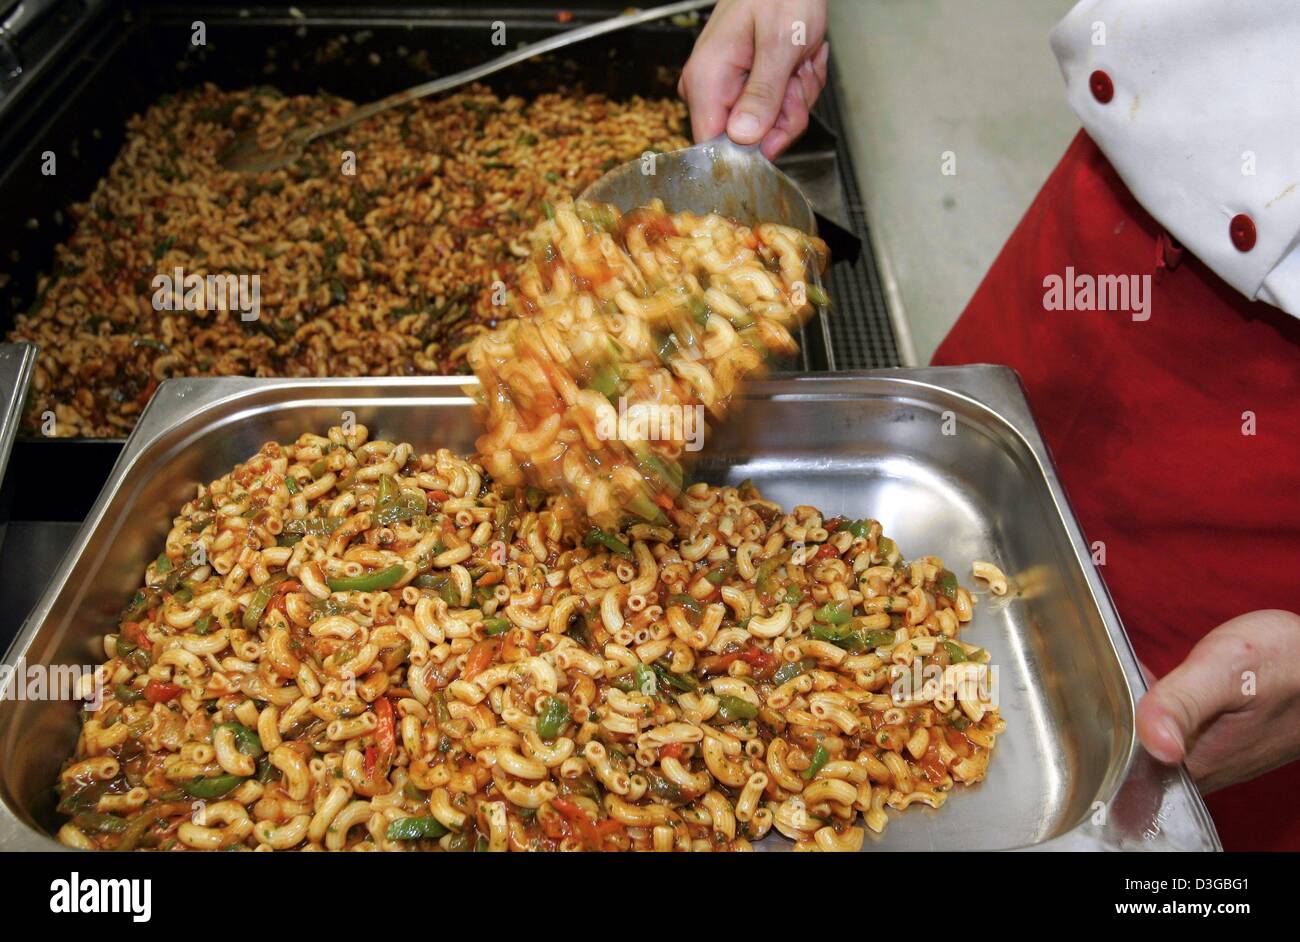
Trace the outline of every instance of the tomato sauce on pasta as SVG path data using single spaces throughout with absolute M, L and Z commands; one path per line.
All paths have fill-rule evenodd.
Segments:
M 721 420 L 744 379 L 760 373 L 770 357 L 797 352 L 794 333 L 825 297 L 815 281 L 830 257 L 824 241 L 773 222 L 749 227 L 715 214 L 667 213 L 659 201 L 624 214 L 604 204 L 566 203 L 551 208 L 530 236 L 531 253 L 510 293 L 510 320 L 476 338 L 466 356 L 479 380 L 487 430 L 477 443 L 485 467 L 496 481 L 581 496 L 585 513 L 596 522 L 611 523 L 626 509 L 649 521 L 662 520 L 662 507 L 681 491 L 685 453 L 703 446 L 705 416 Z
M 694 483 L 661 503 L 662 518 L 595 527 L 581 499 L 507 482 L 445 449 L 423 454 L 409 444 L 374 440 L 360 425 L 271 444 L 187 501 L 105 645 L 100 706 L 85 713 L 76 749 L 58 778 L 61 842 L 88 850 L 747 850 L 774 830 L 805 850 L 855 850 L 886 826 L 888 809 L 942 805 L 955 787 L 983 780 L 1002 720 L 980 683 L 989 654 L 960 636 L 974 616 L 974 598 L 934 555 L 905 560 L 876 520 L 827 519 L 810 505 L 783 510 L 747 483 L 722 487 Z

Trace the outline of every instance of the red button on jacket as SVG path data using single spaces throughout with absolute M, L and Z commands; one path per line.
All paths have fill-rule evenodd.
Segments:
M 1255 225 L 1250 217 L 1245 214 L 1238 214 L 1230 221 L 1230 233 L 1234 246 L 1243 253 L 1251 251 L 1256 244 L 1257 234 Z
M 1114 89 L 1112 81 L 1106 72 L 1098 70 L 1092 73 L 1089 80 L 1089 84 L 1094 97 L 1099 102 L 1103 104 L 1109 103 L 1113 99 Z

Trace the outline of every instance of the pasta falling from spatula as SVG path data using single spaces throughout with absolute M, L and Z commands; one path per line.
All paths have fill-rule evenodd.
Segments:
M 485 431 L 477 443 L 485 469 L 499 482 L 568 494 L 581 500 L 590 519 L 598 525 L 614 525 L 626 511 L 649 521 L 660 520 L 683 486 L 683 459 L 702 446 L 707 418 L 721 420 L 745 379 L 761 374 L 771 357 L 797 352 L 795 334 L 817 305 L 829 303 L 813 275 L 824 271 L 830 256 L 824 241 L 775 222 L 746 226 L 717 214 L 669 213 L 658 200 L 623 215 L 611 205 L 581 202 L 545 208 L 547 217 L 531 232 L 531 252 L 509 293 L 511 319 L 475 340 L 467 357 L 477 377 Z

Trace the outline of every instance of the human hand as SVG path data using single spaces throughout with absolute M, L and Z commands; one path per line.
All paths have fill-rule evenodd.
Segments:
M 724 132 L 740 145 L 761 142 L 761 151 L 771 160 L 785 149 L 807 128 L 809 111 L 827 82 L 829 45 L 825 40 L 827 13 L 826 0 L 719 0 L 685 65 L 677 90 L 689 107 L 694 139 L 700 143 Z
M 1154 684 L 1137 707 L 1137 732 L 1145 748 L 1158 760 L 1172 764 L 1184 761 L 1204 793 L 1255 777 L 1300 757 L 1300 616 L 1282 610 L 1260 610 L 1234 618 L 1214 629 L 1195 646 L 1184 662 Z

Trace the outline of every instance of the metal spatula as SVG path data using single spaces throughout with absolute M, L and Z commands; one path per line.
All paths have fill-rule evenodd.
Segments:
M 758 144 L 746 146 L 734 143 L 725 134 L 701 144 L 630 161 L 611 170 L 586 189 L 579 198 L 589 201 L 611 203 L 624 213 L 660 198 L 669 212 L 689 211 L 698 214 L 716 212 L 749 225 L 761 221 L 777 222 L 814 235 L 818 230 L 812 205 L 799 187 L 761 153 Z
M 660 198 L 668 212 L 718 213 L 750 226 L 762 222 L 778 222 L 814 236 L 819 233 L 818 219 L 808 198 L 797 184 L 762 154 L 759 145 L 739 145 L 722 135 L 707 142 L 629 162 L 612 169 L 585 190 L 578 199 L 612 204 L 625 213 Z M 828 369 L 835 369 L 829 327 L 822 309 L 813 322 L 820 336 L 814 340 Z M 773 363 L 779 369 L 814 368 L 808 349 L 810 339 L 806 325 L 802 334 L 803 362 L 785 358 Z M 820 287 L 822 277 L 814 271 L 811 280 Z
M 605 34 L 663 18 L 688 13 L 714 5 L 717 0 L 685 0 L 646 10 L 622 15 L 558 34 L 507 53 L 486 63 L 425 83 L 357 108 L 345 115 L 330 122 L 300 128 L 284 136 L 279 146 L 269 151 L 260 149 L 254 129 L 243 131 L 219 157 L 225 169 L 253 173 L 275 170 L 290 165 L 300 158 L 309 143 L 319 137 L 334 133 L 389 109 L 473 82 L 520 62 Z

